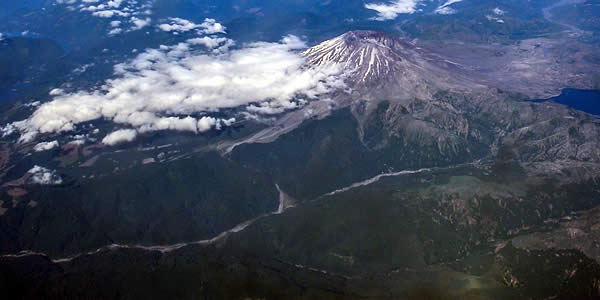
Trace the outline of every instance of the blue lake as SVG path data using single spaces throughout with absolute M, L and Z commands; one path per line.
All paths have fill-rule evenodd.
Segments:
M 570 107 L 574 109 L 586 112 L 592 114 L 600 116 L 600 91 L 594 90 L 564 89 L 559 96 L 547 99 L 539 100 L 535 100 L 535 102 L 543 102 L 550 101 L 562 104 Z

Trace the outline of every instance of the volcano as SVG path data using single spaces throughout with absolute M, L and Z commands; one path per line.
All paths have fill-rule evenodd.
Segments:
M 385 33 L 370 31 L 351 31 L 332 39 L 323 42 L 302 52 L 308 63 L 313 66 L 322 66 L 330 64 L 340 64 L 346 72 L 346 84 L 362 98 L 373 100 L 377 99 L 396 100 L 419 98 L 423 100 L 431 99 L 433 94 L 440 90 L 471 89 L 477 87 L 473 80 L 469 79 L 468 74 L 462 66 L 428 50 L 418 46 L 411 41 Z

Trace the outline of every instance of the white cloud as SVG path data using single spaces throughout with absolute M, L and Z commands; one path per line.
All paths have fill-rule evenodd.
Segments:
M 225 33 L 226 28 L 221 24 L 217 22 L 213 19 L 208 18 L 204 20 L 204 21 L 200 26 L 202 29 L 202 33 L 208 34 Z
M 72 11 L 77 9 L 81 12 L 87 12 L 96 17 L 110 19 L 121 18 L 121 20 L 114 20 L 110 22 L 111 28 L 109 31 L 109 35 L 114 35 L 123 32 L 124 28 L 119 28 L 122 22 L 129 20 L 133 25 L 128 31 L 138 30 L 150 24 L 150 18 L 142 18 L 138 16 L 151 14 L 151 7 L 153 6 L 154 0 L 81 0 L 80 4 L 75 6 L 76 0 L 57 0 L 57 4 L 68 4 L 67 9 Z
M 85 64 L 80 66 L 73 70 L 74 73 L 79 74 L 86 72 L 87 70 L 95 65 L 95 63 L 88 63 L 90 64 Z
M 105 10 L 101 11 L 98 11 L 91 14 L 94 16 L 95 16 L 103 18 L 110 18 L 114 16 L 118 11 L 112 10 Z M 125 14 L 127 13 L 122 13 Z
M 27 172 L 31 175 L 30 182 L 34 184 L 47 185 L 56 185 L 62 183 L 62 179 L 55 173 L 57 172 L 40 166 L 36 165 Z
M 202 24 L 196 24 L 188 20 L 179 18 L 169 18 L 170 23 L 161 24 L 158 26 L 161 30 L 169 32 L 185 32 L 193 30 L 198 30 L 198 32 L 204 34 L 208 34 L 225 33 L 226 28 L 221 24 L 217 22 L 214 19 L 206 18 Z
M 18 140 L 19 143 L 26 143 L 31 141 L 37 136 L 38 132 L 30 129 L 27 119 L 22 121 L 18 121 L 11 123 L 9 123 L 2 127 L 0 127 L 0 132 L 2 133 L 2 137 L 6 137 L 18 132 L 21 132 L 21 135 Z
M 216 119 L 212 117 L 204 117 L 199 120 L 197 125 L 200 132 L 201 131 L 207 131 L 209 130 L 217 124 L 217 119 Z
M 121 28 L 113 28 L 115 29 L 111 29 L 108 33 L 108 35 L 112 36 L 113 35 L 119 34 L 123 31 L 122 30 Z
M 76 139 L 71 141 L 67 144 L 78 145 L 83 145 L 87 142 L 86 141 L 85 139 Z
M 121 129 L 108 134 L 102 141 L 102 143 L 108 145 L 115 145 L 120 143 L 129 142 L 133 141 L 136 137 L 137 135 L 137 131 L 133 129 Z
M 35 152 L 39 152 L 46 151 L 53 149 L 59 146 L 59 145 L 58 141 L 54 140 L 55 141 L 47 142 L 42 142 L 35 145 L 33 149 Z
M 399 14 L 411 14 L 417 12 L 417 6 L 424 0 L 396 0 L 386 3 L 366 3 L 365 8 L 376 11 L 378 16 L 372 19 L 379 21 L 390 20 L 397 18 Z
M 227 38 L 222 37 L 218 37 L 204 36 L 204 37 L 189 39 L 186 41 L 188 44 L 195 45 L 202 45 L 209 49 L 213 49 L 216 48 L 224 44 L 228 46 L 225 48 L 229 48 L 233 43 L 233 41 Z M 226 50 L 228 49 L 223 49 Z
M 124 1 L 122 0 L 111 0 L 107 2 L 107 5 L 110 7 L 119 8 Z
M 451 7 L 450 6 L 454 4 L 463 1 L 461 0 L 448 0 L 442 5 L 435 9 L 434 13 L 438 14 L 447 15 L 456 13 L 456 10 Z
M 3 35 L 4 34 L 0 33 L 0 41 L 4 40 L 3 39 Z
M 486 15 L 486 18 L 490 21 L 502 24 L 505 23 L 504 20 L 490 15 Z
M 39 101 L 33 101 L 29 103 L 27 103 L 23 104 L 27 107 L 36 107 L 40 105 L 42 103 Z
M 130 29 L 130 31 L 140 30 L 141 29 L 149 25 L 151 21 L 151 19 L 150 18 L 140 19 L 136 17 L 132 17 L 130 20 L 131 23 L 133 23 L 133 25 Z
M 497 7 L 493 9 L 494 14 L 499 15 L 504 15 L 506 12 L 498 7 Z
M 56 96 L 60 95 L 64 93 L 64 90 L 57 88 L 53 89 L 49 92 L 50 97 L 51 96 Z
M 168 24 L 161 24 L 158 26 L 161 30 L 169 32 L 174 31 L 181 32 L 185 32 L 198 28 L 199 25 L 193 23 L 187 20 L 179 18 L 171 18 L 168 20 L 172 21 Z
M 38 134 L 38 132 L 34 131 L 29 131 L 25 132 L 19 137 L 18 142 L 21 143 L 28 143 L 34 140 Z
M 95 131 L 91 131 L 93 132 L 89 134 L 83 134 L 75 135 L 71 136 L 72 140 L 67 144 L 80 145 L 82 145 L 86 143 L 88 141 L 95 142 L 97 139 L 93 137 L 90 137 L 90 135 L 94 134 Z M 93 128 L 93 125 L 91 124 L 90 123 L 91 127 L 89 128 Z M 94 129 L 97 130 L 99 129 Z
M 2 131 L 2 136 L 3 138 L 11 135 L 16 132 L 20 130 L 21 129 L 14 124 L 16 123 L 10 123 L 0 128 L 1 133 Z
M 177 117 L 168 117 L 156 118 L 155 116 L 148 114 L 148 118 L 142 117 L 141 121 L 133 121 L 133 123 L 139 122 L 139 124 L 142 124 L 140 129 L 142 132 L 147 131 L 169 130 L 184 131 L 198 132 L 197 125 L 197 119 L 189 116 L 181 118 Z M 133 119 L 130 119 L 131 122 Z
M 74 130 L 78 124 L 99 119 L 104 119 L 136 128 L 140 132 L 160 130 L 174 130 L 201 132 L 214 128 L 218 129 L 234 121 L 217 119 L 206 115 L 227 108 L 241 107 L 256 113 L 273 114 L 300 107 L 317 96 L 344 85 L 339 66 L 324 66 L 316 68 L 307 68 L 303 57 L 297 51 L 307 46 L 295 36 L 289 36 L 276 43 L 259 42 L 249 44 L 239 49 L 209 54 L 195 50 L 193 43 L 184 43 L 147 50 L 129 62 L 115 66 L 117 78 L 106 81 L 98 90 L 59 94 L 52 101 L 41 104 L 28 119 L 5 126 L 6 131 L 17 130 L 22 133 L 21 142 L 31 141 L 39 133 L 64 132 Z M 106 142 L 111 143 L 124 133 L 119 131 L 106 137 Z M 129 130 L 127 135 L 135 139 L 135 130 Z

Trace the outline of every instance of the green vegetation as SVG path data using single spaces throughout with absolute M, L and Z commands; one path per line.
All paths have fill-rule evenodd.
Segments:
M 190 158 L 167 163 L 137 166 L 96 179 L 82 182 L 73 181 L 58 187 L 31 187 L 28 194 L 18 199 L 17 208 L 11 210 L 0 219 L 2 247 L 3 252 L 25 249 L 45 251 L 52 255 L 63 255 L 91 249 L 114 243 L 166 244 L 212 238 L 218 234 L 258 215 L 276 210 L 278 205 L 278 193 L 270 178 L 261 172 L 242 167 L 224 159 L 213 151 Z M 3 199 L 5 203 L 11 203 L 11 198 L 4 193 Z M 38 205 L 32 209 L 26 205 L 32 200 Z
M 372 116 L 363 128 L 365 133 L 364 142 L 360 139 L 357 121 L 348 109 L 337 111 L 331 116 L 322 120 L 314 120 L 306 122 L 297 129 L 268 144 L 249 144 L 236 147 L 230 156 L 233 160 L 245 165 L 268 171 L 287 193 L 300 200 L 310 200 L 337 189 L 391 170 L 407 170 L 469 162 L 484 155 L 485 146 L 476 145 L 467 151 L 466 145 L 460 145 L 457 152 L 441 152 L 438 143 L 417 144 L 419 137 L 410 136 L 415 132 L 402 132 L 390 137 L 393 133 L 382 129 L 386 108 L 385 102 Z M 427 141 L 434 139 L 427 136 Z M 390 141 L 384 144 L 385 139 Z
M 11 291 L 26 297 L 74 297 L 78 295 L 94 298 L 115 297 L 157 299 L 173 295 L 179 298 L 347 299 L 362 298 L 453 299 L 535 299 L 551 297 L 584 299 L 597 296 L 600 277 L 600 265 L 575 250 L 555 250 L 531 251 L 514 248 L 501 231 L 519 228 L 531 221 L 531 226 L 542 225 L 544 218 L 535 218 L 535 211 L 544 209 L 543 204 L 536 201 L 536 195 L 542 195 L 555 206 L 555 211 L 562 210 L 561 187 L 529 182 L 525 180 L 508 183 L 496 181 L 496 174 L 469 167 L 447 169 L 423 174 L 385 178 L 374 184 L 302 204 L 279 215 L 273 215 L 259 220 L 242 232 L 234 234 L 217 244 L 205 246 L 189 246 L 166 254 L 130 249 L 117 250 L 79 258 L 58 267 L 38 256 L 18 260 L 3 258 L 0 262 L 0 274 Z M 586 203 L 583 199 L 598 199 L 597 187 L 590 184 L 567 187 L 574 203 L 582 205 L 563 209 L 579 209 L 598 203 Z M 444 210 L 439 198 L 450 197 L 453 206 L 465 210 Z M 40 269 L 46 279 L 36 283 L 27 268 Z M 490 225 L 500 231 L 489 233 Z M 460 223 L 473 218 L 473 223 Z

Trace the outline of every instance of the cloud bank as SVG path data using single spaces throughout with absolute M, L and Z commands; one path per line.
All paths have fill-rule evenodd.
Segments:
M 424 0 L 396 0 L 386 3 L 366 3 L 365 8 L 376 11 L 378 16 L 371 19 L 380 21 L 391 20 L 397 18 L 401 14 L 411 14 L 417 12 L 417 6 Z
M 95 90 L 69 93 L 53 91 L 54 99 L 39 106 L 28 119 L 10 124 L 1 129 L 5 135 L 18 130 L 21 134 L 20 142 L 31 141 L 38 133 L 57 133 L 75 130 L 78 124 L 99 119 L 107 120 L 131 128 L 110 133 L 102 142 L 110 145 L 134 139 L 138 133 L 161 130 L 174 130 L 198 133 L 231 125 L 236 118 L 221 119 L 209 116 L 223 109 L 236 108 L 256 114 L 275 114 L 300 107 L 317 96 L 344 86 L 340 68 L 336 66 L 324 66 L 317 68 L 308 68 L 303 57 L 297 51 L 307 46 L 296 36 L 288 36 L 275 43 L 260 42 L 252 43 L 234 50 L 228 48 L 234 43 L 226 38 L 206 36 L 172 46 L 162 46 L 158 49 L 148 49 L 129 62 L 115 66 L 115 79 L 107 80 L 104 85 Z

